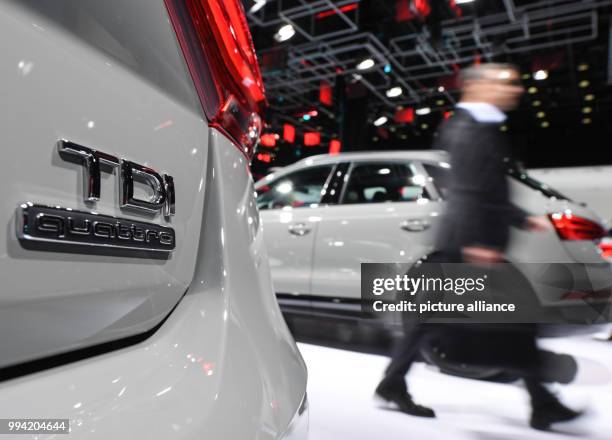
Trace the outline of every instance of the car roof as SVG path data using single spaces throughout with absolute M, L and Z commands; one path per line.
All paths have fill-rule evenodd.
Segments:
M 411 150 L 409 151 L 377 151 L 341 153 L 336 155 L 323 154 L 311 156 L 300 160 L 290 165 L 276 170 L 271 174 L 269 174 L 257 182 L 257 186 L 260 186 L 264 181 L 268 182 L 276 178 L 301 168 L 319 165 L 333 164 L 341 162 L 377 161 L 380 160 L 416 160 L 424 162 L 436 162 L 448 160 L 448 153 L 442 150 Z

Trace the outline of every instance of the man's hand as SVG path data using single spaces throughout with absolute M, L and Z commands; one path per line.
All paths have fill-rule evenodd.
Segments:
M 468 263 L 477 264 L 481 264 L 485 265 L 502 262 L 504 261 L 503 253 L 498 250 L 484 247 L 474 246 L 467 246 L 462 248 L 462 252 L 463 260 Z
M 545 216 L 531 216 L 527 217 L 524 228 L 529 231 L 534 232 L 544 232 L 552 229 L 553 228 L 552 224 L 549 219 Z

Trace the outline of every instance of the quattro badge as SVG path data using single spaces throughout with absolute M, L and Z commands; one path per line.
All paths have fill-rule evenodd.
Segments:
M 170 253 L 175 247 L 175 233 L 173 229 L 155 224 L 118 218 L 92 212 L 76 211 L 71 209 L 24 203 L 19 206 L 17 214 L 17 234 L 19 239 L 28 241 L 52 243 L 54 247 L 61 246 L 89 246 L 160 252 Z

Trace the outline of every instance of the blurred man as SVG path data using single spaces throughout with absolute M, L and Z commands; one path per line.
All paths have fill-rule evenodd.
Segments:
M 462 262 L 483 265 L 505 262 L 504 252 L 508 244 L 511 225 L 534 231 L 541 231 L 552 227 L 546 217 L 531 217 L 510 203 L 506 171 L 510 154 L 510 148 L 500 128 L 506 117 L 505 112 L 515 109 L 523 92 L 518 70 L 510 65 L 490 63 L 471 67 L 462 71 L 462 95 L 454 116 L 441 129 L 440 144 L 449 151 L 451 159 L 451 174 L 446 214 L 443 219 L 436 243 L 436 252 L 427 260 L 438 262 Z M 524 377 L 533 407 L 531 426 L 537 429 L 548 429 L 551 423 L 573 419 L 580 414 L 563 406 L 541 383 L 534 326 L 521 326 L 519 341 L 503 348 L 524 362 L 520 374 Z M 418 354 L 419 348 L 427 332 L 427 327 L 416 325 L 409 329 L 386 371 L 383 379 L 376 390 L 376 394 L 405 413 L 418 416 L 434 417 L 433 410 L 416 404 L 408 393 L 404 378 Z M 499 340 L 508 341 L 506 327 L 499 326 Z M 495 363 L 494 359 L 482 359 L 486 364 Z M 481 334 L 482 342 L 491 336 Z M 500 364 L 506 366 L 508 355 Z

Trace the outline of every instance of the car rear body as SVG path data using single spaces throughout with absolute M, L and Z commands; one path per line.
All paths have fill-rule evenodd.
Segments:
M 294 311 L 309 309 L 308 313 L 336 314 L 351 316 L 360 309 L 360 264 L 370 262 L 411 263 L 432 251 L 436 229 L 445 206 L 443 177 L 449 169 L 447 154 L 440 151 L 411 151 L 343 154 L 336 156 L 317 156 L 300 161 L 257 182 L 258 201 L 262 214 L 275 288 L 285 306 Z M 573 289 L 588 292 L 610 289 L 612 272 L 598 245 L 599 240 L 585 239 L 562 240 L 555 229 L 536 234 L 513 227 L 511 245 L 506 256 L 514 263 L 567 263 L 575 271 Z M 582 219 L 599 231 L 606 227 L 589 208 L 572 202 L 521 172 L 517 171 L 509 178 L 513 203 L 534 215 L 569 215 Z M 298 173 L 328 167 L 330 175 L 318 186 L 311 184 L 309 196 L 290 197 L 288 181 L 298 186 L 305 179 Z M 563 289 L 543 290 L 537 292 L 544 306 L 567 305 L 571 300 Z M 279 187 L 287 199 L 267 194 Z M 354 176 L 358 169 L 361 174 L 358 179 Z M 323 196 L 314 197 L 318 189 Z
M 4 140 L 4 184 L 0 190 L 4 231 L 0 239 L 0 269 L 3 283 L 0 298 L 0 410 L 4 418 L 66 418 L 71 420 L 71 434 L 77 438 L 304 438 L 306 369 L 274 298 L 248 161 L 235 127 L 208 116 L 197 82 L 172 16 L 171 1 L 38 1 L 5 1 L 0 8 L 2 65 L 0 69 Z M 69 211 L 133 226 L 123 239 L 135 239 L 134 225 L 149 225 L 155 231 L 172 229 L 175 235 L 172 252 L 118 250 L 119 231 L 111 244 L 68 247 L 59 240 L 35 244 L 23 229 L 23 211 L 44 205 L 58 215 Z M 131 200 L 151 202 L 158 191 L 147 176 L 155 174 L 174 179 L 175 215 L 160 209 L 147 211 L 123 204 L 125 183 L 123 163 L 141 164 L 145 173 L 135 177 Z M 102 170 L 98 200 L 88 200 L 88 167 L 76 160 L 68 160 L 61 152 L 62 139 L 119 159 L 122 165 Z

